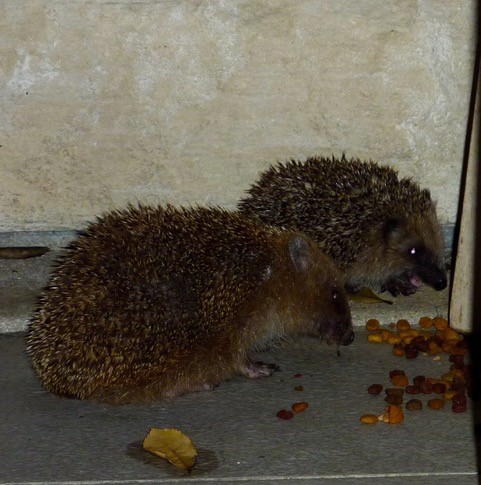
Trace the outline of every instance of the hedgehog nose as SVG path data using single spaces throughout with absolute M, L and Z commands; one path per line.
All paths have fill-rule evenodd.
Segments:
M 447 278 L 444 276 L 442 276 L 442 277 L 435 281 L 432 286 L 433 286 L 434 289 L 439 291 L 445 289 L 447 285 Z
M 351 329 L 350 332 L 347 333 L 342 336 L 341 341 L 340 343 L 345 346 L 350 345 L 354 340 L 355 335 L 353 331 Z

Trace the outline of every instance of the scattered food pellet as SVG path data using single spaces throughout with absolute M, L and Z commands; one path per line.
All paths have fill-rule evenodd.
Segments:
M 401 407 L 397 405 L 389 405 L 386 412 L 383 417 L 383 421 L 387 422 L 390 424 L 398 424 L 404 421 L 404 416 L 403 411 Z
M 421 393 L 425 394 L 429 394 L 433 392 L 433 387 L 431 383 L 429 381 L 425 380 L 421 382 L 419 386 Z
M 395 356 L 397 356 L 401 357 L 405 355 L 405 350 L 403 344 L 399 343 L 400 344 L 395 344 L 393 345 L 393 349 L 392 351 Z
M 401 405 L 403 402 L 403 398 L 402 396 L 390 395 L 386 395 L 385 400 L 384 398 L 385 402 L 386 402 L 390 404 Z
M 422 402 L 418 399 L 410 399 L 406 404 L 406 409 L 411 410 L 421 410 L 422 408 Z
M 453 396 L 456 395 L 457 391 L 453 390 L 449 390 L 445 392 L 443 396 L 446 401 L 451 400 L 452 400 Z
M 408 320 L 404 319 L 400 319 L 396 324 L 397 329 L 403 331 L 403 330 L 407 330 L 411 328 L 411 326 Z
M 391 379 L 392 384 L 398 387 L 404 387 L 408 385 L 408 379 L 406 375 L 394 375 Z
M 430 399 L 428 402 L 428 407 L 435 410 L 442 409 L 444 406 L 444 402 L 446 402 L 442 399 L 439 399 L 435 398 L 436 399 Z
M 463 335 L 450 327 L 446 318 L 439 316 L 433 318 L 425 316 L 419 319 L 419 328 L 413 328 L 407 319 L 400 319 L 395 323 L 391 322 L 388 329 L 382 327 L 378 319 L 370 319 L 366 324 L 366 329 L 371 332 L 368 336 L 368 341 L 376 343 L 387 343 L 392 346 L 393 355 L 410 359 L 416 359 L 419 355 L 432 356 L 433 361 L 439 363 L 447 362 L 442 355 L 448 353 L 449 365 L 449 371 L 438 377 L 419 375 L 410 382 L 404 370 L 394 369 L 389 372 L 389 379 L 394 387 L 385 389 L 385 401 L 390 404 L 383 413 L 377 419 L 387 423 L 400 423 L 405 419 L 402 412 L 403 394 L 421 396 L 426 394 L 424 405 L 435 410 L 442 409 L 447 401 L 451 401 L 451 408 L 454 413 L 467 412 L 468 396 L 473 394 L 470 364 L 465 364 L 465 356 L 468 351 L 468 342 Z M 409 399 L 404 406 L 409 410 L 422 410 L 423 406 L 421 399 Z M 383 384 L 370 384 L 367 390 L 370 395 L 379 395 L 383 388 Z M 374 424 L 377 416 L 371 413 L 360 417 L 361 422 Z M 433 393 L 439 395 L 435 397 L 429 395 Z
M 421 383 L 425 381 L 426 377 L 423 375 L 419 375 L 415 377 L 414 376 L 413 382 L 414 386 L 415 386 L 419 387 Z
M 294 417 L 294 413 L 292 411 L 286 410 L 279 410 L 276 415 L 279 419 L 288 420 L 293 418 Z
M 419 353 L 418 350 L 417 350 L 410 346 L 406 345 L 405 348 L 405 355 L 407 359 L 413 359 L 417 358 Z
M 405 375 L 405 371 L 403 370 L 398 369 L 394 369 L 389 372 L 389 377 L 391 380 L 394 376 L 399 375 Z
M 381 334 L 382 333 L 372 333 L 368 335 L 367 338 L 369 342 L 381 343 L 383 342 L 383 338 Z
M 301 385 L 297 385 L 299 386 L 295 386 L 294 389 L 296 391 L 303 391 L 304 389 L 305 388 Z
M 379 320 L 375 319 L 369 319 L 366 323 L 366 329 L 369 331 L 375 331 L 379 329 L 380 324 Z
M 446 391 L 446 385 L 443 383 L 438 382 L 434 384 L 433 383 L 432 389 L 433 387 L 433 392 L 437 394 L 444 394 Z
M 372 424 L 377 424 L 378 420 L 378 418 L 376 415 L 370 414 L 365 414 L 360 417 L 360 422 L 367 424 L 374 425 Z
M 383 389 L 383 386 L 379 384 L 372 384 L 367 388 L 367 392 L 372 395 L 377 395 L 381 393 Z
M 442 317 L 436 317 L 432 319 L 432 324 L 436 330 L 443 331 L 448 327 L 448 323 L 446 319 Z
M 421 317 L 419 321 L 419 326 L 424 329 L 428 329 L 432 327 L 433 323 L 431 318 L 427 316 L 423 316 L 425 317 Z
M 297 378 L 299 378 L 303 376 L 302 373 L 297 373 L 292 377 Z
M 458 403 L 453 402 L 452 407 L 452 411 L 456 413 L 461 413 L 467 411 L 467 402 L 456 402 Z
M 406 385 L 405 392 L 408 394 L 412 395 L 419 394 L 421 391 L 419 387 L 417 386 L 412 385 L 408 385 L 407 387 Z
M 306 402 L 296 402 L 298 403 L 294 403 L 291 407 L 293 411 L 297 413 L 306 410 L 309 406 L 310 405 Z
M 404 393 L 404 389 L 400 388 L 388 388 L 385 390 L 385 394 L 388 396 L 394 396 L 403 397 Z

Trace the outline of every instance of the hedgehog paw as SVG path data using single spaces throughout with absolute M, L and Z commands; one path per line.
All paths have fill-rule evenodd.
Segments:
M 276 371 L 281 370 L 278 366 L 274 364 L 267 364 L 260 362 L 248 362 L 245 366 L 240 367 L 240 373 L 245 376 L 249 378 L 253 378 L 268 377 L 272 375 Z

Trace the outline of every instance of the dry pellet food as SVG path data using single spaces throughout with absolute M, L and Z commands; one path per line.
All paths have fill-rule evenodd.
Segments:
M 421 391 L 419 387 L 417 386 L 411 385 L 409 385 L 405 387 L 405 392 L 408 394 L 412 395 L 419 394 Z
M 445 339 L 448 340 L 452 340 L 456 342 L 460 339 L 460 334 L 455 330 L 450 327 L 447 327 L 445 331 Z
M 434 409 L 436 410 L 441 409 L 444 407 L 444 402 L 446 402 L 442 399 L 434 398 L 435 399 L 430 399 L 427 404 L 429 408 Z
M 425 394 L 429 394 L 433 392 L 433 386 L 429 381 L 425 380 L 421 382 L 419 386 L 421 393 Z
M 400 343 L 398 344 L 394 344 L 393 347 L 392 351 L 395 356 L 397 356 L 401 357 L 405 355 L 405 351 L 404 346 Z
M 436 317 L 432 319 L 432 323 L 435 329 L 440 331 L 444 331 L 448 327 L 448 323 L 446 319 L 442 317 Z
M 411 328 L 411 326 L 408 320 L 404 319 L 401 319 L 397 321 L 396 325 L 397 329 L 403 331 L 403 330 L 407 330 Z
M 449 361 L 453 363 L 454 364 L 459 364 L 463 365 L 464 363 L 464 355 L 456 354 L 451 354 L 449 357 Z
M 412 347 L 416 350 L 423 353 L 428 352 L 429 346 L 429 344 L 427 340 L 422 336 L 416 336 L 410 342 Z
M 295 402 L 291 407 L 292 410 L 297 413 L 300 412 L 305 411 L 309 406 L 310 405 L 306 402 Z
M 398 405 L 389 405 L 386 412 L 383 416 L 383 421 L 392 424 L 398 424 L 403 422 L 404 420 L 404 416 L 402 408 Z
M 403 402 L 403 398 L 402 396 L 390 395 L 386 395 L 386 398 L 385 396 L 384 401 L 390 404 L 401 405 Z
M 375 319 L 369 319 L 366 323 L 366 329 L 369 331 L 375 331 L 379 329 L 380 325 L 380 324 L 379 320 Z
M 415 386 L 419 387 L 421 383 L 425 381 L 426 379 L 427 378 L 423 375 L 419 375 L 415 377 L 414 376 L 413 382 L 414 386 Z
M 294 389 L 296 391 L 303 391 L 304 389 L 305 388 L 301 385 L 297 385 L 299 386 L 295 386 Z
M 391 345 L 398 345 L 402 343 L 402 338 L 400 335 L 396 334 L 393 334 L 389 336 L 388 337 L 386 341 L 386 342 Z
M 373 414 L 365 414 L 360 417 L 360 422 L 361 422 L 365 424 L 371 424 L 369 425 L 377 424 L 378 420 L 379 420 L 377 416 Z
M 422 402 L 418 399 L 413 398 L 406 402 L 406 409 L 411 410 L 421 410 L 422 408 Z
M 460 392 L 457 392 L 451 399 L 453 403 L 462 403 L 467 404 L 467 398 L 465 394 Z
M 399 375 L 405 375 L 405 371 L 400 369 L 394 369 L 389 372 L 389 377 L 391 380 L 394 376 Z
M 394 375 L 391 379 L 392 384 L 398 387 L 404 387 L 408 385 L 408 379 L 406 375 Z
M 453 402 L 451 408 L 453 412 L 457 413 L 461 413 L 467 411 L 467 402 Z
M 279 410 L 276 415 L 279 419 L 288 420 L 293 418 L 294 417 L 294 413 L 292 411 L 286 410 Z
M 446 391 L 446 385 L 443 383 L 437 382 L 432 385 L 433 392 L 437 394 L 444 394 Z
M 443 396 L 446 401 L 451 400 L 452 400 L 453 396 L 455 396 L 457 392 L 458 391 L 452 390 L 447 390 L 444 394 Z
M 432 322 L 432 318 L 431 318 L 427 316 L 423 316 L 425 317 L 421 317 L 419 321 L 419 326 L 424 329 L 428 329 L 432 327 L 433 323 Z
M 419 351 L 414 348 L 410 345 L 406 345 L 405 348 L 405 353 L 406 359 L 414 359 L 418 357 L 419 353 Z
M 388 396 L 398 396 L 402 397 L 404 394 L 404 389 L 397 387 L 393 388 L 388 388 L 385 390 L 385 394 Z
M 367 392 L 372 395 L 377 395 L 381 393 L 383 389 L 383 386 L 380 384 L 372 384 L 367 388 Z
M 383 338 L 380 332 L 376 332 L 368 335 L 367 338 L 369 342 L 377 343 L 381 343 L 383 342 Z

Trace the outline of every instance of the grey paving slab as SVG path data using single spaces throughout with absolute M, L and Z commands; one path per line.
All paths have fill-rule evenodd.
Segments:
M 367 343 L 365 332 L 359 331 L 353 345 L 342 349 L 341 358 L 337 357 L 334 349 L 310 339 L 296 340 L 262 354 L 262 360 L 277 363 L 283 369 L 270 378 L 251 380 L 239 376 L 211 391 L 187 395 L 176 399 L 152 404 L 117 407 L 60 398 L 45 392 L 33 374 L 24 352 L 23 334 L 0 335 L 0 406 L 2 413 L 0 424 L 0 483 L 162 483 L 195 482 L 297 484 L 323 483 L 400 484 L 408 483 L 431 484 L 457 483 L 470 484 L 477 483 L 472 413 L 454 414 L 448 408 L 438 411 L 407 412 L 405 423 L 398 425 L 379 424 L 372 426 L 359 424 L 359 415 L 369 412 L 381 414 L 385 404 L 381 396 L 369 396 L 365 389 L 373 382 L 388 384 L 388 371 L 393 368 L 403 368 L 411 378 L 418 374 L 438 376 L 447 370 L 448 362 L 444 357 L 440 364 L 425 355 L 410 361 L 393 356 L 388 345 Z M 141 449 L 140 442 L 151 427 L 175 427 L 189 435 L 199 450 L 198 465 L 189 476 Z M 276 419 L 276 412 L 300 400 L 309 401 L 309 409 L 288 422 Z M 294 386 L 304 385 L 304 392 L 295 391 Z

